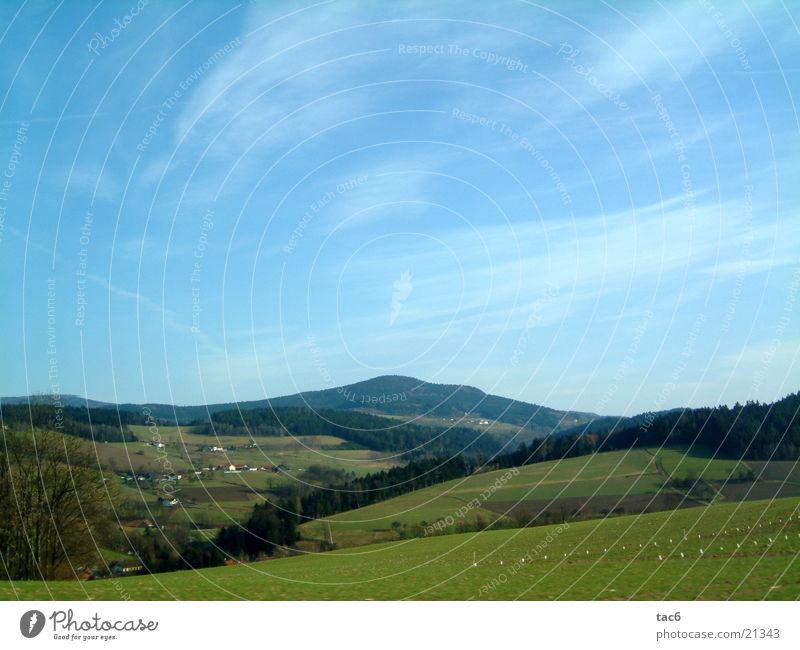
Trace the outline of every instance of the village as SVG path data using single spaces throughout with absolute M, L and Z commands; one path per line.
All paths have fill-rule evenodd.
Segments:
M 190 456 L 186 451 L 186 445 L 160 439 L 143 445 L 159 451 L 146 468 L 143 462 L 138 470 L 130 469 L 117 470 L 117 475 L 123 485 L 156 493 L 156 501 L 159 506 L 170 508 L 178 505 L 182 502 L 175 494 L 180 491 L 179 484 L 206 481 L 215 486 L 215 473 L 226 475 L 234 475 L 253 472 L 277 474 L 289 472 L 289 465 L 284 462 L 231 462 L 230 454 L 240 455 L 257 449 L 258 445 L 252 442 L 244 445 L 230 445 L 226 446 L 207 444 L 193 445 L 195 453 Z M 175 470 L 173 463 L 180 459 L 193 465 Z M 218 455 L 219 459 L 214 462 L 209 462 L 209 455 Z M 134 454 L 146 455 L 140 451 Z

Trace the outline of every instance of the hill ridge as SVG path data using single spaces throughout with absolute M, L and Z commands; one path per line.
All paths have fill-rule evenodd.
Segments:
M 496 421 L 517 427 L 530 429 L 538 435 L 543 435 L 572 426 L 580 426 L 598 417 L 591 413 L 563 411 L 536 404 L 488 393 L 479 388 L 464 384 L 433 383 L 409 376 L 387 374 L 338 386 L 301 392 L 262 399 L 236 402 L 189 405 L 154 403 L 111 403 L 88 399 L 90 408 L 104 408 L 141 412 L 146 408 L 154 417 L 182 424 L 208 418 L 209 414 L 232 410 L 247 410 L 291 406 L 348 411 L 358 410 L 370 412 L 376 415 L 402 417 L 423 417 L 454 421 L 472 416 L 476 424 Z M 40 402 L 48 396 L 0 398 L 3 404 L 25 403 L 29 400 Z M 63 395 L 62 402 L 75 406 L 87 406 L 87 400 L 78 396 Z

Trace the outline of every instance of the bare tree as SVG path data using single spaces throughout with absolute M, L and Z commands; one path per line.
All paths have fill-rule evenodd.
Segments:
M 3 429 L 0 441 L 0 568 L 7 578 L 24 580 L 75 577 L 79 568 L 87 565 L 97 558 L 99 547 L 114 531 L 112 514 L 116 498 L 110 483 L 105 481 L 90 446 L 80 439 L 53 431 L 34 429 L 26 431 Z

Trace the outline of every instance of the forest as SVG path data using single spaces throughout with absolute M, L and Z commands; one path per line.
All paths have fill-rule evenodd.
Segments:
M 0 416 L 4 425 L 18 427 L 29 427 L 54 430 L 70 435 L 100 442 L 131 442 L 137 439 L 127 426 L 131 424 L 146 424 L 145 416 L 130 412 L 101 408 L 86 408 L 71 406 L 59 406 L 53 403 L 33 402 L 28 404 L 3 405 L 0 409 Z
M 232 410 L 212 414 L 209 420 L 195 422 L 195 433 L 207 436 L 241 435 L 260 436 L 311 435 L 328 435 L 337 437 L 371 450 L 403 453 L 406 458 L 414 458 L 464 453 L 470 456 L 495 454 L 502 446 L 499 440 L 489 435 L 479 435 L 475 430 L 464 427 L 430 427 L 355 411 L 316 410 L 298 407 L 277 407 L 270 409 L 259 409 L 244 411 Z

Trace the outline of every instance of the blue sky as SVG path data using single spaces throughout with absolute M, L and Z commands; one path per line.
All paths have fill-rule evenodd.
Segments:
M 0 9 L 3 91 L 0 107 L 0 264 L 4 305 L 1 395 L 59 391 L 108 400 L 195 403 L 252 399 L 343 384 L 381 374 L 405 374 L 436 382 L 473 384 L 489 392 L 561 408 L 620 414 L 679 406 L 773 399 L 800 388 L 800 248 L 798 8 L 779 2 L 590 3 L 342 2 L 126 2 L 3 4 Z

